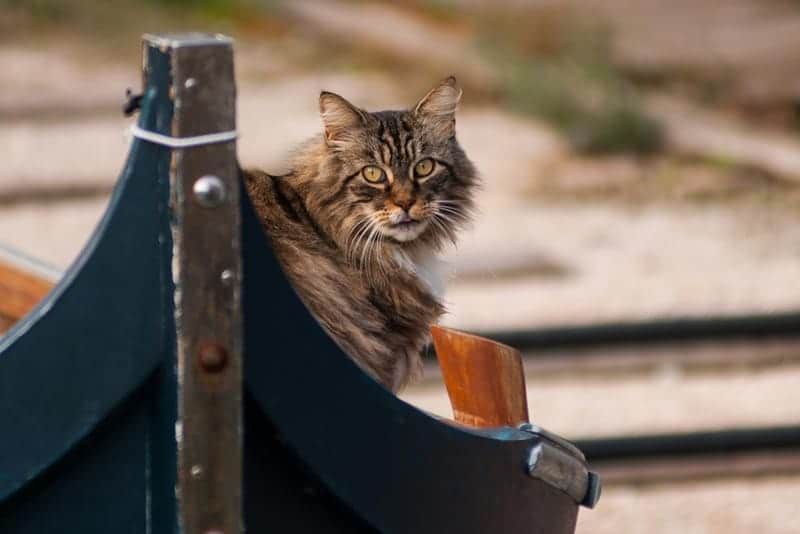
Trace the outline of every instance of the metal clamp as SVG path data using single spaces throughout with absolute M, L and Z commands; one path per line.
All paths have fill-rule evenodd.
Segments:
M 519 429 L 534 435 L 538 438 L 528 453 L 526 464 L 529 475 L 542 481 L 567 494 L 578 504 L 591 509 L 596 505 L 599 500 L 601 492 L 601 483 L 600 478 L 596 473 L 589 471 L 585 458 L 582 452 L 570 442 L 531 423 L 525 423 L 520 425 Z

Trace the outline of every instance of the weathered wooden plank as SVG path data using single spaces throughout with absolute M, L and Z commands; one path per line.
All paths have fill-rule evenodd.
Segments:
M 41 300 L 47 295 L 54 285 L 55 273 L 44 273 L 42 269 L 38 269 L 27 259 L 17 256 L 13 252 L 2 250 L 0 254 L 0 333 L 6 330 L 25 315 Z

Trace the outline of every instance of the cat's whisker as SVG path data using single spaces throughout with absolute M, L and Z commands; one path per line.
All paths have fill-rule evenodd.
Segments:
M 429 215 L 429 219 L 434 226 L 436 230 L 443 230 L 442 223 L 438 220 L 437 215 L 435 211 L 432 211 Z
M 436 209 L 442 209 L 453 210 L 461 212 L 463 211 L 464 207 L 461 203 L 445 203 L 442 201 L 434 201 L 431 205 Z
M 437 215 L 441 216 L 444 220 L 448 221 L 453 224 L 457 224 L 463 218 L 463 214 L 459 211 L 449 210 L 440 207 L 435 210 Z
M 449 215 L 438 211 L 437 216 L 439 217 L 443 220 L 442 221 L 446 222 L 454 226 L 454 227 L 458 226 L 458 222 L 456 219 Z
M 344 249 L 345 251 L 345 258 L 348 263 L 352 262 L 353 257 L 356 250 L 357 250 L 360 239 L 360 235 L 369 224 L 361 224 L 355 226 L 350 236 L 346 242 Z
M 432 220 L 436 221 L 437 224 L 446 238 L 455 245 L 456 239 L 455 229 L 457 225 L 454 221 L 445 215 L 439 212 L 435 212 Z M 444 224 L 449 222 L 449 225 Z
M 440 205 L 436 205 L 432 207 L 434 211 L 451 214 L 459 218 L 467 218 L 468 214 L 461 208 L 456 208 L 452 206 Z
M 365 218 L 360 220 L 354 225 L 345 241 L 345 249 L 347 257 L 349 257 L 351 251 L 351 247 L 357 242 L 359 233 L 365 226 L 369 224 L 369 218 Z
M 378 224 L 374 217 L 369 217 L 365 219 L 366 224 L 364 226 L 359 232 L 354 241 L 351 249 L 348 253 L 348 261 L 352 263 L 355 258 L 355 255 L 366 246 L 367 239 L 371 232 Z
M 380 235 L 380 230 L 377 223 L 372 229 L 366 241 L 362 257 L 361 269 L 365 271 L 370 275 L 372 274 L 373 262 L 372 264 L 371 258 L 377 241 Z
M 446 233 L 446 229 L 443 224 L 438 218 L 434 212 L 431 218 L 431 219 L 431 220 L 434 225 L 439 232 L 447 234 Z
M 462 209 L 457 209 L 451 206 L 445 205 L 440 205 L 436 204 L 434 209 L 441 212 L 450 213 L 459 216 L 463 217 L 464 215 Z
M 466 219 L 460 214 L 440 211 L 437 213 L 442 216 L 445 220 L 452 224 L 457 226 Z
M 366 273 L 368 282 L 373 286 L 379 278 L 375 270 L 382 268 L 382 257 L 378 254 L 379 250 L 378 244 L 383 241 L 383 235 L 378 225 L 375 225 L 367 240 L 365 247 L 365 253 L 363 256 L 363 265 L 362 270 Z M 373 255 L 375 256 L 375 261 L 370 261 Z
M 360 265 L 362 270 L 368 269 L 369 265 L 369 257 L 371 253 L 371 249 L 375 241 L 376 237 L 380 235 L 380 230 L 377 223 L 371 226 L 370 232 L 367 238 L 362 252 Z
M 375 223 L 372 218 L 368 218 L 365 225 L 361 229 L 356 236 L 353 242 L 352 246 L 353 248 L 352 253 L 354 254 L 358 251 L 359 247 L 363 242 L 366 236 L 368 235 L 371 228 Z
M 366 257 L 368 253 L 370 243 L 375 231 L 375 227 L 371 225 L 369 230 L 366 235 L 363 241 L 360 252 L 360 258 L 358 264 L 359 270 L 363 271 L 366 264 Z
M 455 213 L 455 214 L 447 212 L 440 211 L 436 213 L 442 220 L 452 227 L 453 233 L 465 223 L 469 219 L 461 213 Z
M 375 230 L 375 224 L 371 224 L 361 241 L 360 251 L 360 258 L 358 264 L 360 270 L 363 270 L 365 263 L 365 259 L 369 246 L 372 236 Z

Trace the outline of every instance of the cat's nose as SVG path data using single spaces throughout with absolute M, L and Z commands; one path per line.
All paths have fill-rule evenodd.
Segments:
M 402 197 L 393 199 L 393 203 L 407 212 L 408 212 L 415 202 L 415 199 L 411 197 Z

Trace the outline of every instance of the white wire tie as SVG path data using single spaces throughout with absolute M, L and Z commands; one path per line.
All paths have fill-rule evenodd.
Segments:
M 132 135 L 137 138 L 157 144 L 173 148 L 186 148 L 207 145 L 232 141 L 238 139 L 238 131 L 234 130 L 187 137 L 174 137 L 154 132 L 140 128 L 137 124 L 132 124 L 130 130 Z

